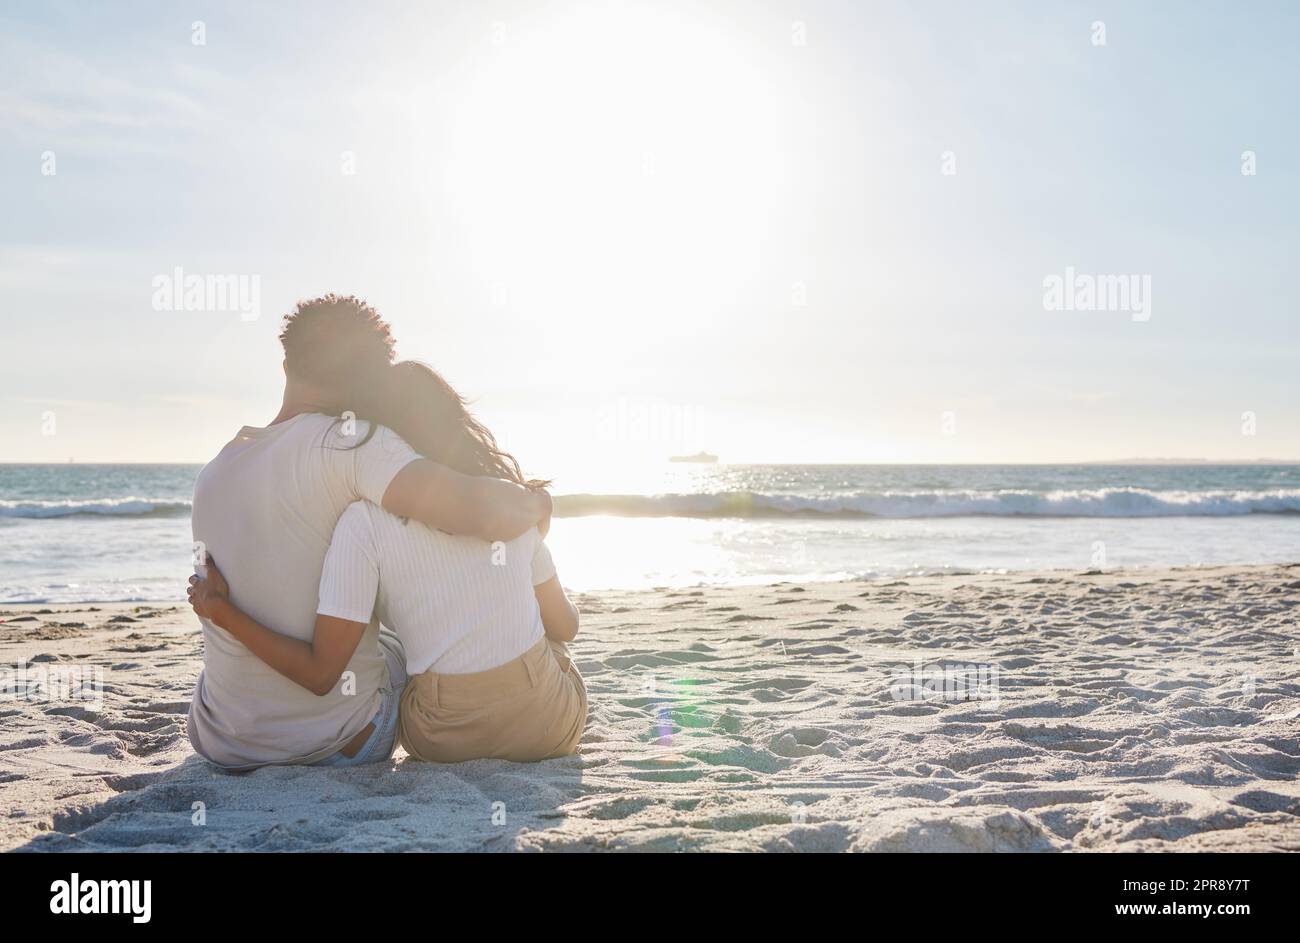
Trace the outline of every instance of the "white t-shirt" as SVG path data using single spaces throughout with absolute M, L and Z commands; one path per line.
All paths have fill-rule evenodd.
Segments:
M 478 538 L 454 536 L 413 521 L 405 522 L 370 502 L 357 502 L 343 513 L 334 532 L 320 581 L 318 613 L 364 623 L 377 611 L 382 622 L 397 633 L 406 652 L 408 673 L 464 674 L 492 669 L 522 655 L 543 637 L 544 631 L 533 587 L 555 576 L 555 567 L 536 527 L 512 541 L 491 543 Z
M 335 525 L 343 511 L 358 498 L 379 502 L 398 471 L 419 456 L 398 436 L 383 426 L 362 446 L 369 424 L 356 421 L 354 430 L 340 420 L 318 414 L 303 414 L 266 428 L 245 427 L 201 472 L 195 486 L 192 519 L 194 541 L 202 541 L 230 585 L 231 600 L 254 619 L 277 632 L 303 640 L 312 640 L 321 570 Z M 387 668 L 377 645 L 378 623 L 371 624 L 347 669 L 351 671 L 330 694 L 319 697 L 273 670 L 227 632 L 203 619 L 204 665 L 189 711 L 189 735 L 195 750 L 215 763 L 232 768 L 313 760 L 333 753 L 370 722 L 379 704 L 379 687 L 387 682 Z

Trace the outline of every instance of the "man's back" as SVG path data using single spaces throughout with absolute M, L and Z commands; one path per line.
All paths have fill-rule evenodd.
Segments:
M 338 517 L 352 501 L 363 498 L 379 503 L 394 474 L 418 456 L 400 439 L 382 427 L 365 445 L 366 423 L 359 423 L 353 436 L 337 419 L 309 412 L 265 428 L 245 427 L 198 476 L 193 503 L 193 536 L 212 556 L 230 583 L 232 601 L 256 620 L 284 634 L 308 641 L 313 635 L 321 567 Z M 312 760 L 329 755 L 363 729 L 374 714 L 387 669 L 377 647 L 377 623 L 370 624 L 343 679 L 332 692 L 320 698 L 274 671 L 223 630 L 202 619 L 206 661 L 189 713 L 189 734 L 196 751 L 214 762 L 229 768 Z

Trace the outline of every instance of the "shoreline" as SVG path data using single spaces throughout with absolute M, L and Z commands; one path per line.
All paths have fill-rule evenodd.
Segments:
M 387 766 L 352 769 L 273 767 L 242 774 L 224 773 L 194 755 L 184 733 L 185 715 L 201 662 L 201 640 L 194 617 L 182 602 L 0 606 L 0 664 L 104 670 L 103 705 L 0 699 L 0 850 L 97 850 L 770 850 L 965 851 L 1300 850 L 1300 564 L 1107 570 L 1091 576 L 1074 569 L 574 594 L 584 625 L 572 653 L 589 686 L 592 713 L 577 755 L 536 765 L 485 761 L 443 766 L 398 757 Z M 915 664 L 990 668 L 997 697 L 934 695 L 905 676 Z M 504 803 L 505 825 L 493 823 L 496 802 Z
M 988 577 L 1050 576 L 1107 577 L 1127 576 L 1138 578 L 1155 573 L 1165 574 L 1198 573 L 1214 570 L 1232 570 L 1262 568 L 1300 568 L 1300 559 L 1293 561 L 1162 565 L 1108 566 L 1098 569 L 1081 569 L 1077 567 L 1038 567 L 1021 570 L 1004 568 L 933 570 L 921 572 L 850 578 L 821 579 L 812 577 L 771 581 L 713 583 L 705 582 L 647 587 L 605 587 L 583 590 L 569 590 L 576 595 L 599 596 L 613 594 L 646 594 L 700 590 L 757 589 L 790 585 L 817 586 L 854 585 L 880 585 L 895 581 Z M 35 601 L 0 602 L 0 626 L 9 611 L 31 613 L 34 607 L 40 607 L 51 615 L 61 612 L 92 611 L 89 607 L 170 606 L 185 602 L 182 598 L 142 598 L 125 600 L 92 599 L 63 602 Z M 61 610 L 50 607 L 75 607 Z

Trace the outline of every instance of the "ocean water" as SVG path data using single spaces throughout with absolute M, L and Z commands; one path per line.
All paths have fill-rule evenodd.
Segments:
M 931 572 L 1075 569 L 1300 561 L 1300 465 L 823 466 L 809 465 L 665 465 L 556 474 L 557 514 L 549 540 L 564 584 L 579 589 L 892 577 Z M 0 465 L 0 603 L 180 599 L 190 570 L 189 508 L 197 465 Z

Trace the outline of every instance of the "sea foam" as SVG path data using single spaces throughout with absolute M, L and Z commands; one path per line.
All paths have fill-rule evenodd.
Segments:
M 605 515 L 634 517 L 771 518 L 793 517 L 854 518 L 916 518 L 977 516 L 1074 517 L 1157 517 L 1300 513 L 1300 490 L 1236 491 L 1155 491 L 1125 488 L 1066 490 L 1040 492 L 1020 490 L 887 491 L 815 496 L 777 495 L 749 492 L 657 495 L 653 496 L 582 494 L 556 498 L 556 515 L 562 517 Z
M 46 518 L 58 518 L 82 515 L 98 515 L 132 517 L 157 516 L 183 516 L 189 513 L 191 505 L 190 501 L 169 499 L 150 499 L 135 497 L 112 499 L 64 500 L 57 501 L 45 500 L 24 501 L 20 500 L 0 500 L 0 517 L 41 519 Z

